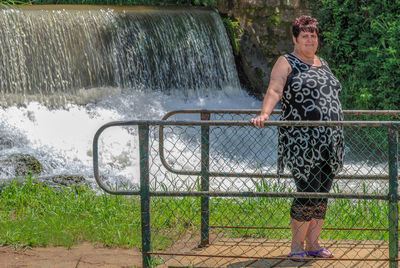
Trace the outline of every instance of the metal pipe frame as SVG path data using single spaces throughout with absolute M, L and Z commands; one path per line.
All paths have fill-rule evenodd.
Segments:
M 389 149 L 388 153 L 389 171 L 388 176 L 360 176 L 365 179 L 389 179 L 389 194 L 383 194 L 319 193 L 307 193 L 293 192 L 289 193 L 267 192 L 229 192 L 209 191 L 209 177 L 220 177 L 242 176 L 251 177 L 268 177 L 272 174 L 236 173 L 218 173 L 209 171 L 209 127 L 214 126 L 253 126 L 249 121 L 210 121 L 210 113 L 258 114 L 259 110 L 211 111 L 201 110 L 201 121 L 189 121 L 147 120 L 117 121 L 106 124 L 99 128 L 94 137 L 93 144 L 93 166 L 95 179 L 101 189 L 108 193 L 118 195 L 140 195 L 141 199 L 142 229 L 142 249 L 143 255 L 142 264 L 144 268 L 152 266 L 151 255 L 173 255 L 192 256 L 187 254 L 155 252 L 151 251 L 150 197 L 154 196 L 161 197 L 182 197 L 186 196 L 201 197 L 202 228 L 201 245 L 205 246 L 209 243 L 208 236 L 210 228 L 262 228 L 260 227 L 209 226 L 209 197 L 272 197 L 279 198 L 296 197 L 319 198 L 363 199 L 376 200 L 387 200 L 389 207 L 389 229 L 382 228 L 375 231 L 389 231 L 389 259 L 379 259 L 379 261 L 389 261 L 391 267 L 398 267 L 398 252 L 399 248 L 398 239 L 398 222 L 399 218 L 398 211 L 398 141 L 400 122 L 396 121 L 285 121 L 266 121 L 264 126 L 331 126 L 384 127 L 388 128 L 388 139 Z M 105 129 L 118 126 L 138 126 L 139 130 L 140 164 L 140 191 L 129 191 L 111 190 L 101 179 L 98 158 L 98 141 L 101 134 Z M 177 126 L 201 126 L 206 145 L 202 143 L 201 172 L 194 171 L 184 172 L 175 170 L 166 165 L 163 152 L 163 127 L 168 125 Z M 184 175 L 200 175 L 202 179 L 201 186 L 201 191 L 193 192 L 172 191 L 168 192 L 150 191 L 149 186 L 149 126 L 159 126 L 160 140 L 160 157 L 163 164 L 168 171 Z M 400 115 L 400 111 L 346 111 L 345 114 L 352 115 Z M 167 114 L 164 119 L 179 113 L 198 113 L 200 110 L 185 110 L 183 111 L 174 111 Z M 236 256 L 204 255 L 204 257 L 222 257 L 259 259 L 254 257 Z M 340 179 L 355 178 L 355 175 L 346 175 Z M 279 257 L 265 258 L 266 259 L 287 259 Z M 263 227 L 276 229 L 287 227 Z M 329 260 L 343 260 L 347 259 L 330 259 Z M 368 258 L 361 261 L 370 261 Z M 357 259 L 348 259 L 349 260 L 357 261 Z M 278 114 L 281 111 L 273 111 Z M 202 257 L 202 254 L 194 256 Z M 370 260 L 377 261 L 375 258 Z

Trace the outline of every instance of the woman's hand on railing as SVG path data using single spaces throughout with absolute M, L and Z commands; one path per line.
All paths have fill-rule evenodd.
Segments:
M 269 120 L 269 115 L 267 114 L 260 114 L 260 115 L 256 117 L 251 119 L 251 121 L 255 127 L 262 128 L 264 127 L 264 122 L 268 120 Z

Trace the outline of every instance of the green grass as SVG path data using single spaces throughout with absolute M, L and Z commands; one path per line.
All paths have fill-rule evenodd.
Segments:
M 224 235 L 230 237 L 246 237 L 276 239 L 287 239 L 291 237 L 291 233 L 289 229 L 273 228 L 274 227 L 288 227 L 290 223 L 289 211 L 290 211 L 291 200 L 286 198 L 257 200 L 256 198 L 250 198 L 241 201 L 233 199 L 229 200 L 224 200 L 220 198 L 214 200 L 213 204 L 212 219 L 213 217 L 212 225 L 233 226 L 244 226 L 261 227 L 258 229 L 223 229 Z M 330 201 L 324 227 L 333 228 L 345 228 L 352 229 L 356 228 L 369 229 L 375 229 L 388 228 L 388 208 L 386 203 L 381 201 L 351 200 L 338 199 L 334 201 Z M 379 240 L 388 241 L 388 236 L 387 231 L 345 230 L 324 230 L 321 235 L 321 239 L 334 240 Z M 263 229 L 262 227 L 273 227 L 270 229 Z
M 257 198 L 233 199 L 214 198 L 212 204 L 212 218 L 211 225 L 234 226 L 244 226 L 261 227 L 258 229 L 226 229 L 223 231 L 226 236 L 235 237 L 245 237 L 279 239 L 286 239 L 291 238 L 291 232 L 289 229 L 273 228 L 276 227 L 289 227 L 290 223 L 290 217 L 289 215 L 292 198 Z M 324 226 L 326 228 L 361 229 L 369 229 L 367 230 L 324 230 L 321 235 L 321 239 L 338 240 L 379 240 L 388 241 L 388 231 L 372 231 L 376 229 L 383 229 L 388 228 L 389 224 L 388 217 L 388 202 L 379 200 L 360 200 L 338 199 L 330 199 Z M 264 179 L 253 181 L 257 192 L 291 192 L 284 183 L 276 183 L 268 184 Z M 340 189 L 336 188 L 331 192 L 341 193 Z M 263 229 L 263 227 L 272 227 L 271 229 Z M 367 194 L 367 188 L 363 189 Z
M 98 195 L 93 191 L 86 188 L 77 188 L 56 190 L 42 184 L 37 184 L 29 179 L 24 185 L 16 182 L 2 189 L 0 196 L 0 244 L 19 246 L 36 246 L 57 245 L 69 247 L 83 241 L 89 241 L 95 243 L 101 243 L 108 246 L 115 246 L 132 247 L 140 245 L 140 203 L 138 199 L 107 195 Z
M 21 247 L 45 246 L 49 245 L 70 247 L 75 244 L 85 241 L 101 244 L 112 247 L 141 248 L 140 200 L 138 196 L 131 197 L 99 194 L 85 187 L 54 189 L 28 178 L 23 185 L 17 181 L 8 186 L 2 188 L 0 195 L 0 244 Z M 151 219 L 152 249 L 166 249 L 178 241 L 199 240 L 200 222 L 200 198 L 182 197 L 152 197 L 151 202 Z M 291 198 L 210 198 L 210 224 L 228 226 L 289 227 L 289 211 L 291 202 Z M 325 226 L 345 228 L 388 228 L 388 209 L 387 202 L 382 201 L 337 199 L 330 201 Z M 229 237 L 248 237 L 268 239 L 281 239 L 290 238 L 290 229 L 261 229 L 216 229 L 219 235 Z M 388 240 L 387 231 L 328 230 L 324 230 L 321 239 L 346 240 Z M 284 184 L 269 186 L 265 183 L 258 185 L 260 191 L 286 191 Z

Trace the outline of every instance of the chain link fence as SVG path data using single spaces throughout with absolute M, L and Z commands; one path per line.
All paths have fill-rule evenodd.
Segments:
M 102 127 L 96 134 L 93 147 L 95 177 L 101 188 L 113 194 L 140 195 L 142 214 L 142 240 L 143 266 L 178 267 L 286 267 L 300 266 L 331 267 L 379 267 L 398 267 L 398 163 L 399 111 L 345 111 L 345 122 L 291 121 L 277 121 L 279 111 L 268 121 L 263 129 L 254 128 L 248 121 L 260 112 L 255 110 L 233 111 L 185 111 L 173 111 L 159 121 L 140 121 L 112 122 Z M 277 164 L 278 130 L 282 126 L 301 128 L 339 126 L 344 127 L 345 145 L 344 167 L 335 178 L 330 193 L 298 193 L 290 171 L 278 172 Z M 105 184 L 99 171 L 98 140 L 103 130 L 115 126 L 133 129 L 132 133 L 138 135 L 140 151 L 140 187 L 129 189 Z M 293 198 L 329 198 L 327 213 L 320 239 L 320 245 L 334 253 L 334 258 L 308 258 L 306 262 L 299 263 L 288 259 L 292 234 L 290 228 L 290 211 Z

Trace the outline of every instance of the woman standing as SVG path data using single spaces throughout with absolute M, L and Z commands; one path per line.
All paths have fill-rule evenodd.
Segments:
M 255 127 L 264 127 L 264 121 L 268 120 L 276 104 L 281 100 L 282 110 L 281 120 L 306 120 L 335 121 L 344 120 L 340 101 L 338 95 L 342 89 L 340 83 L 332 73 L 328 66 L 326 61 L 316 55 L 319 33 L 317 20 L 309 16 L 301 16 L 294 21 L 292 29 L 293 33 L 294 51 L 289 54 L 279 57 L 272 70 L 269 85 L 263 102 L 261 114 L 251 120 Z M 343 161 L 343 132 L 342 127 L 279 127 L 278 163 L 280 171 L 287 167 L 292 173 L 298 192 L 329 192 L 331 188 L 334 177 L 342 167 Z M 334 257 L 330 251 L 321 247 L 318 242 L 327 209 L 327 199 L 295 198 L 292 204 L 290 213 L 291 219 L 292 240 L 290 257 L 297 261 L 308 256 L 327 258 Z

